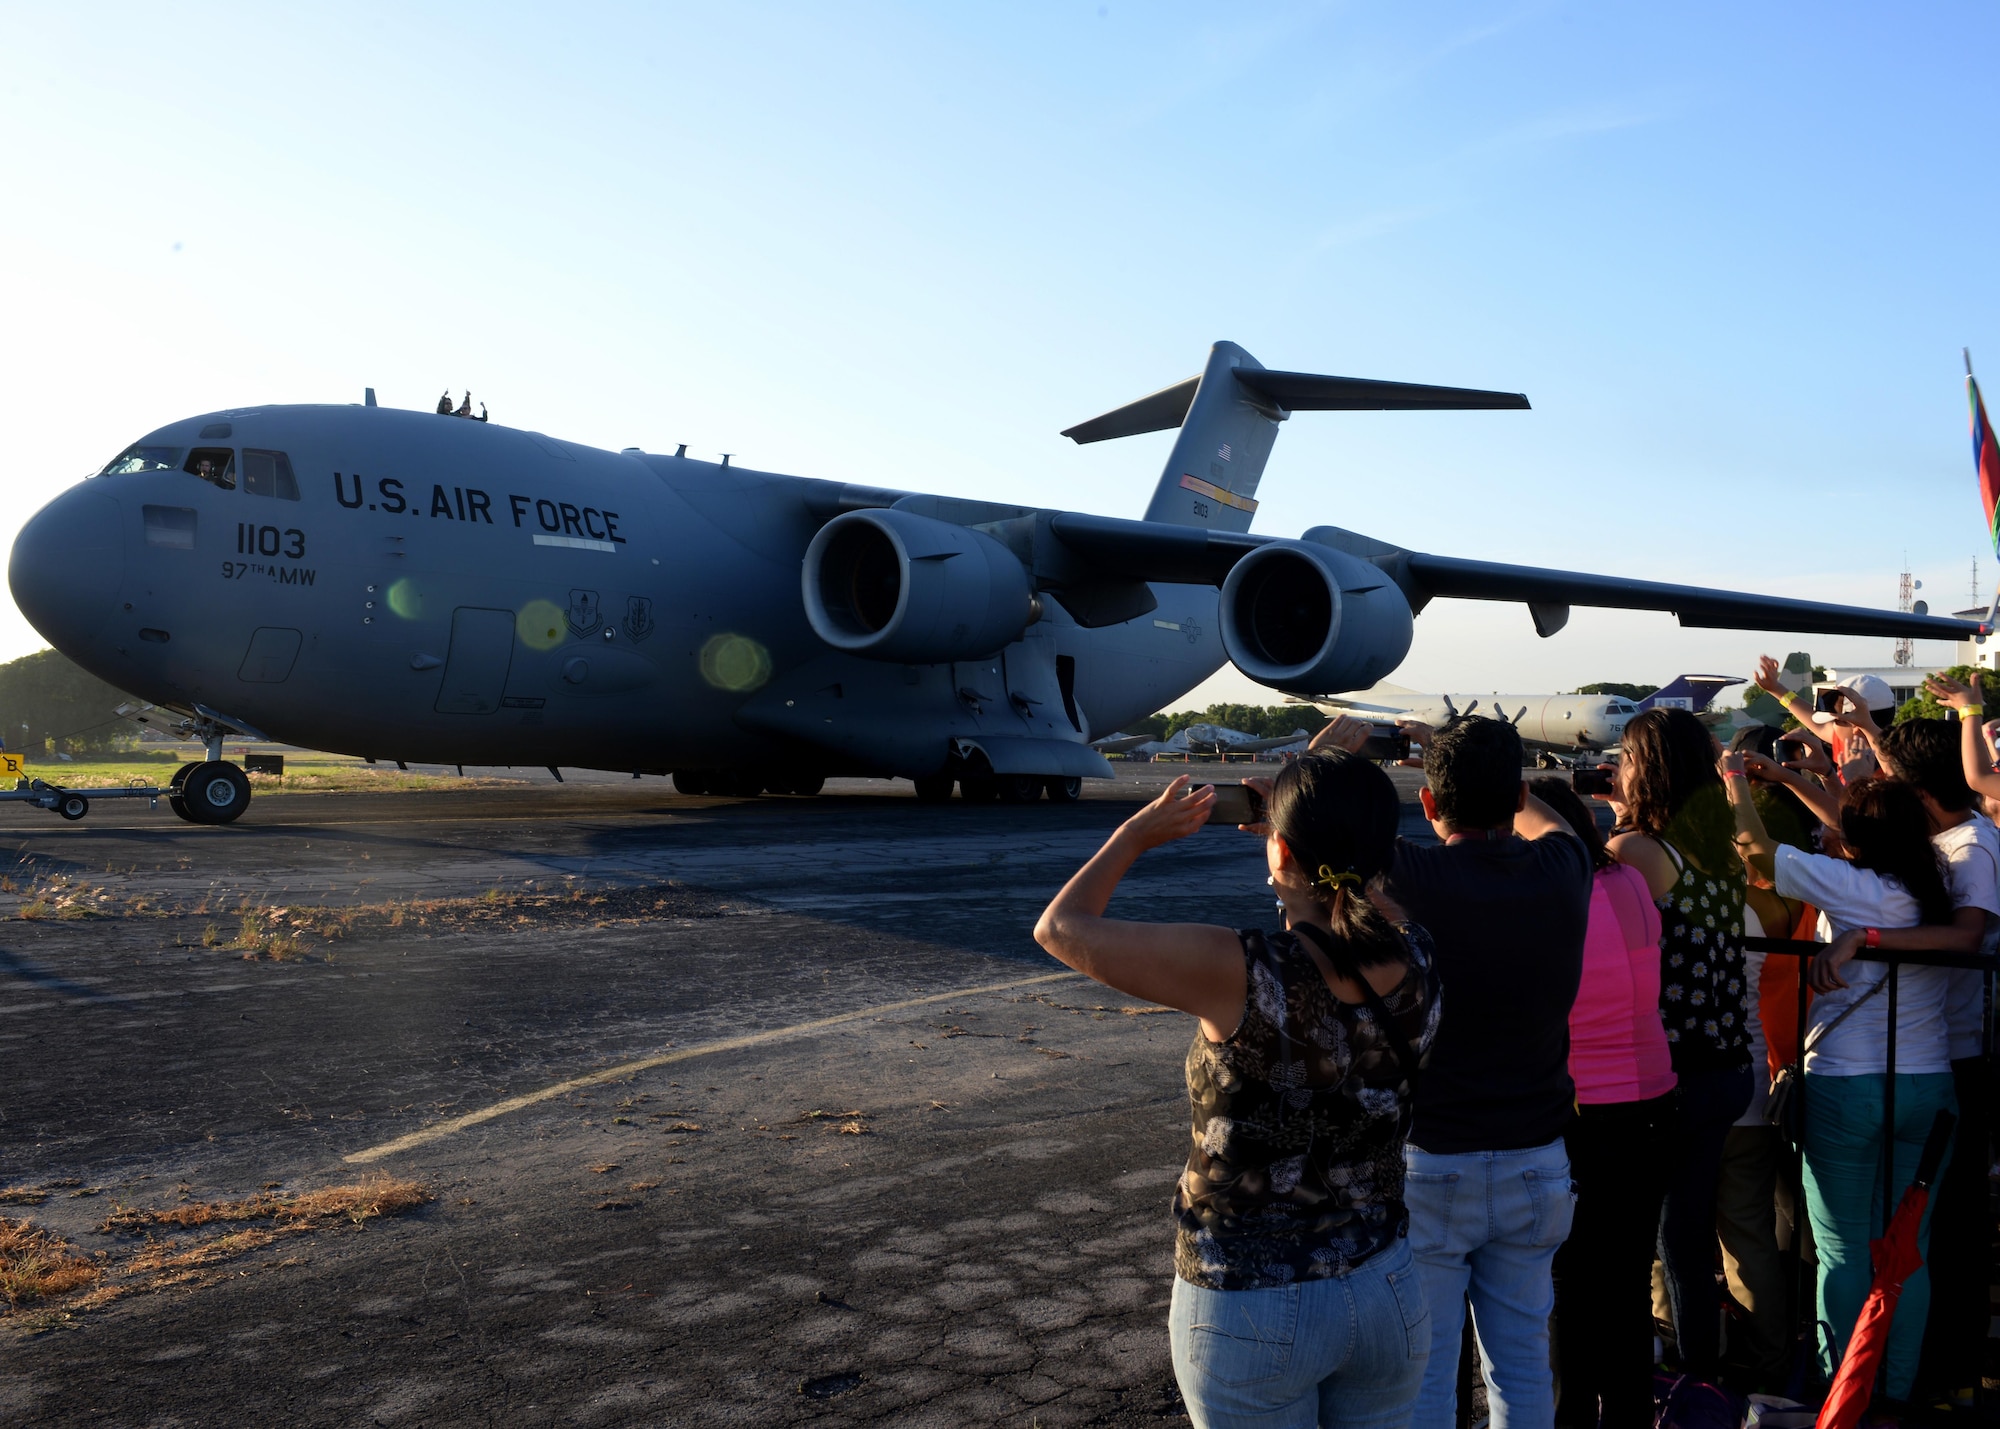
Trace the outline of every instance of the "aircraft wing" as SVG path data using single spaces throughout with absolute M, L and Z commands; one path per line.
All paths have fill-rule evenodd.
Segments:
M 1132 751 L 1154 742 L 1153 737 L 1149 735 L 1114 734 L 1092 742 L 1091 747 L 1104 754 L 1123 753 Z
M 1400 717 L 1406 716 L 1411 712 L 1408 706 L 1389 706 L 1362 702 L 1340 695 L 1314 697 L 1312 702 L 1317 708 L 1334 707 L 1344 711 Z
M 1643 580 L 1434 555 L 1412 551 L 1335 527 L 1318 527 L 1299 539 L 1338 548 L 1380 566 L 1403 590 L 1415 611 L 1434 598 L 1520 601 L 1530 606 L 1539 632 L 1548 636 L 1562 627 L 1571 605 L 1671 612 L 1687 627 L 1954 640 L 1991 631 L 1980 622 Z M 1058 541 L 1103 576 L 1136 580 L 1220 585 L 1239 558 L 1274 538 L 1249 534 L 1063 512 L 1051 514 L 1048 526 Z
M 1719 590 L 1622 577 L 1585 574 L 1409 552 L 1405 559 L 1410 578 L 1427 596 L 1520 601 L 1534 605 L 1597 607 L 1671 611 L 1685 627 L 1764 630 L 1824 634 L 1952 639 L 1987 632 L 1979 622 Z

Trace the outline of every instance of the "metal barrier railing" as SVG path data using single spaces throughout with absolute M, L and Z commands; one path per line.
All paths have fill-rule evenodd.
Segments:
M 1895 1181 L 1895 1069 L 1899 970 L 1906 965 L 1976 970 L 1983 973 L 1982 1048 L 1989 1057 L 1992 1051 L 1995 973 L 2000 971 L 2000 956 L 1926 951 L 1910 952 L 1862 948 L 1853 961 L 1886 964 L 1886 1034 L 1883 1114 L 1883 1211 L 1885 1222 L 1897 1204 Z M 1803 1082 L 1809 987 L 1806 967 L 1799 967 L 1795 1037 L 1801 1085 L 1797 1088 L 1799 1147 L 1792 1159 L 1800 1222 L 1804 1217 L 1804 1130 L 1811 1110 Z M 1813 1288 L 1799 1230 L 1794 1229 L 1793 1246 L 1799 1253 L 1797 1279 L 1798 1332 L 1805 1337 L 1817 1336 L 1817 1324 L 1813 1306 Z M 1814 941 L 1744 937 L 1745 951 L 1809 959 L 1830 945 Z M 1960 1119 L 1961 1130 L 1971 1125 L 1968 1119 Z

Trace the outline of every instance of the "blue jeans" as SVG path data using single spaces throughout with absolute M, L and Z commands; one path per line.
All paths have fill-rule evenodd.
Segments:
M 1805 1077 L 1804 1176 L 1806 1202 L 1820 1264 L 1818 1319 L 1831 1330 L 1821 1329 L 1820 1366 L 1830 1376 L 1837 1367 L 1872 1282 L 1868 1241 L 1883 1234 L 1883 1075 L 1833 1076 L 1809 1074 Z M 1937 1111 L 1955 1109 L 1953 1078 L 1949 1073 L 1896 1075 L 1893 1181 L 1898 1202 L 1911 1181 Z M 1919 1268 L 1905 1281 L 1888 1336 L 1885 1388 L 1892 1398 L 1907 1399 L 1912 1391 L 1929 1308 L 1928 1266 Z M 1929 1206 L 1920 1223 L 1918 1244 L 1928 1260 Z
M 1307 1429 L 1338 1424 L 1344 1429 L 1400 1429 L 1407 1424 L 1431 1340 L 1421 1285 L 1407 1241 L 1399 1240 L 1341 1277 L 1311 1280 L 1273 1289 L 1220 1292 L 1174 1279 L 1169 1326 L 1175 1375 L 1195 1429 Z
M 1406 1198 L 1411 1220 L 1410 1238 L 1431 1312 L 1431 1350 L 1412 1423 L 1415 1429 L 1454 1429 L 1456 1380 L 1465 1302 L 1469 1292 L 1493 1429 L 1548 1429 L 1555 1415 L 1548 1326 L 1554 1303 L 1551 1265 L 1572 1224 L 1575 1201 L 1565 1144 L 1559 1140 L 1540 1147 L 1514 1151 L 1434 1154 L 1406 1145 Z

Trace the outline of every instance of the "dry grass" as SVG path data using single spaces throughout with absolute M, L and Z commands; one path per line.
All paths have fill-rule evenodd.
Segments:
M 0 1219 L 0 1294 L 10 1309 L 58 1297 L 96 1284 L 103 1276 L 103 1268 L 76 1253 L 68 1242 L 23 1220 Z
M 49 1193 L 45 1190 L 22 1187 L 0 1188 L 0 1205 L 10 1204 L 27 1205 L 39 1204 L 47 1199 Z
M 237 1201 L 190 1201 L 159 1210 L 118 1206 L 99 1228 L 100 1232 L 132 1231 L 158 1227 L 191 1228 L 220 1223 L 271 1220 L 285 1226 L 344 1219 L 356 1225 L 373 1218 L 398 1214 L 426 1203 L 431 1197 L 417 1182 L 380 1176 L 366 1182 L 293 1194 L 267 1192 Z
M 28 1222 L 0 1219 L 0 1321 L 17 1333 L 32 1334 L 124 1294 L 218 1283 L 240 1272 L 217 1268 L 293 1235 L 328 1230 L 410 1210 L 432 1199 L 419 1183 L 382 1176 L 366 1182 L 286 1195 L 266 1193 L 235 1201 L 190 1201 L 166 1209 L 117 1208 L 98 1229 L 100 1233 L 143 1232 L 146 1240 L 122 1260 L 104 1251 L 94 1260 L 78 1255 L 70 1244 Z M 175 1233 L 225 1227 L 221 1234 L 183 1238 Z M 303 1264 L 297 1258 L 264 1262 L 269 1267 Z

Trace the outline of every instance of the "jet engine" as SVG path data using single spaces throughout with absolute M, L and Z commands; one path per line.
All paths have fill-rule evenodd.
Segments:
M 1412 612 L 1401 588 L 1379 567 L 1348 553 L 1306 541 L 1276 541 L 1260 546 L 1237 561 L 1221 587 L 1220 636 L 1228 656 L 1243 673 L 1262 684 L 1298 694 L 1333 693 L 1369 687 L 1397 668 L 1412 641 Z
M 997 540 L 969 528 L 892 508 L 851 511 L 829 521 L 810 542 L 802 566 L 805 610 L 814 631 L 832 647 L 869 658 L 923 664 L 984 657 L 1017 640 L 1039 613 L 1030 575 L 1019 559 Z

